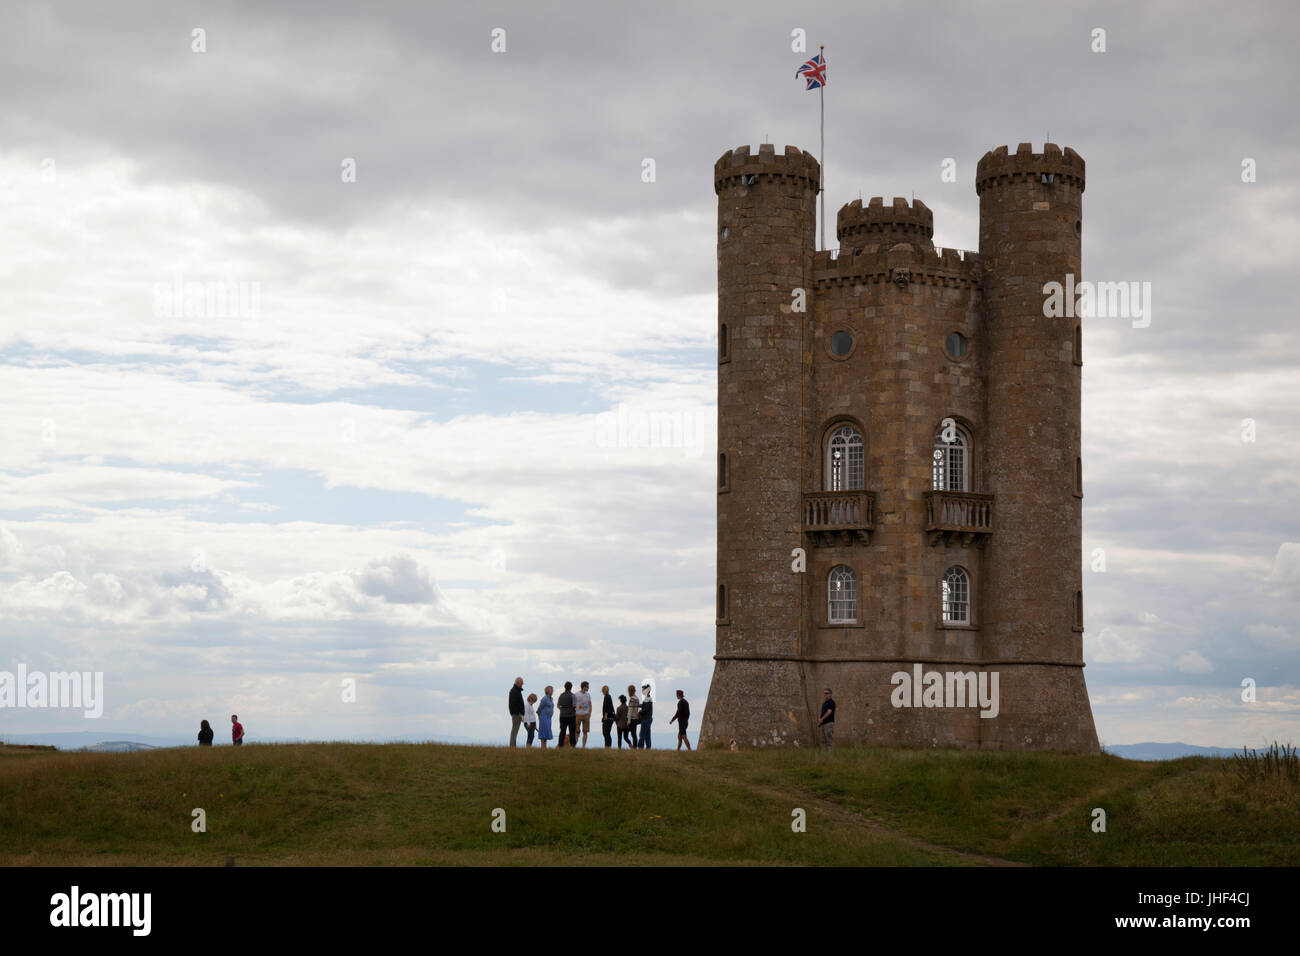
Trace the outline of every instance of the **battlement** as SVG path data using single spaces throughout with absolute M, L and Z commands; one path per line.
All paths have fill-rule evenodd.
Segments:
M 781 181 L 804 181 L 815 191 L 820 188 L 820 165 L 813 155 L 794 146 L 786 146 L 783 154 L 776 154 L 774 144 L 760 144 L 757 155 L 752 154 L 750 146 L 746 145 L 727 151 L 715 163 L 715 192 L 720 193 L 724 188 L 737 185 L 752 185 L 760 182 Z
M 933 212 L 918 199 L 911 206 L 904 198 L 896 197 L 888 207 L 883 202 L 883 197 L 873 197 L 865 207 L 859 199 L 842 206 L 837 215 L 837 236 L 841 243 L 880 241 L 883 234 L 889 233 L 898 237 L 897 241 L 927 245 L 933 234 Z
M 914 283 L 945 286 L 978 287 L 981 283 L 981 263 L 978 253 L 949 248 L 937 249 L 928 240 L 915 244 L 909 243 L 887 244 L 878 242 L 860 247 L 843 246 L 838 250 L 817 251 L 813 255 L 813 273 L 817 283 L 855 282 L 892 282 L 902 285 Z
M 1082 193 L 1085 183 L 1085 162 L 1071 147 L 1063 149 L 1056 144 L 1046 142 L 1042 153 L 1034 153 L 1031 143 L 1021 143 L 1014 154 L 1009 154 L 1007 146 L 1001 146 L 986 153 L 978 162 L 976 173 L 976 193 L 980 194 L 991 186 L 1024 181 L 1040 181 L 1043 175 L 1051 175 L 1054 182 L 1063 182 L 1076 186 Z

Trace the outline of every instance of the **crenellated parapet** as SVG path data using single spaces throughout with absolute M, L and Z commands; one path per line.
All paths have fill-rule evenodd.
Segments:
M 1042 153 L 1034 153 L 1031 143 L 1021 143 L 1014 154 L 1009 154 L 1007 146 L 1001 146 L 986 153 L 978 162 L 976 172 L 976 192 L 981 195 L 988 187 L 1002 184 L 1029 181 L 1043 181 L 1044 176 L 1052 176 L 1052 182 L 1061 182 L 1076 186 L 1081 193 L 1085 185 L 1085 162 L 1070 146 L 1063 150 L 1056 144 L 1046 142 Z
M 837 237 L 842 245 L 862 245 L 888 242 L 910 242 L 926 246 L 933 235 L 933 213 L 922 201 L 916 200 L 910 205 L 905 198 L 895 197 L 890 205 L 885 205 L 882 197 L 872 197 L 865 207 L 859 199 L 842 206 L 837 215 Z
M 912 283 L 965 288 L 979 287 L 982 279 L 980 259 L 978 253 L 953 249 L 937 249 L 927 241 L 921 245 L 906 243 L 888 244 L 876 243 L 859 247 L 841 246 L 837 252 L 819 251 L 813 255 L 813 275 L 819 286 L 850 282 L 857 284 L 876 282 L 890 282 L 900 285 Z
M 805 182 L 815 191 L 820 188 L 820 166 L 813 154 L 793 146 L 786 146 L 783 154 L 777 154 L 773 144 L 761 144 L 756 155 L 747 144 L 725 152 L 715 163 L 715 192 L 720 193 L 724 188 L 740 185 L 755 185 L 762 182 Z

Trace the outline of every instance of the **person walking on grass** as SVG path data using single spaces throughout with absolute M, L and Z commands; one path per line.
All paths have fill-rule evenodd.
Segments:
M 212 746 L 214 737 L 214 732 L 205 718 L 201 722 L 201 727 L 198 736 L 198 742 L 200 746 Z
M 564 685 L 564 692 L 557 699 L 557 704 L 559 715 L 559 735 L 557 743 L 557 748 L 565 746 L 566 732 L 569 737 L 569 746 L 576 747 L 577 743 L 576 733 L 574 696 L 572 692 L 572 682 L 566 681 Z
M 244 730 L 241 723 L 239 723 L 237 715 L 231 715 L 232 729 L 232 744 L 237 746 L 242 745 L 244 737 Z
M 674 717 L 670 719 L 670 724 L 674 722 L 678 723 L 678 751 L 684 743 L 688 751 L 692 749 L 688 739 L 687 734 L 690 712 L 688 703 L 684 697 L 684 692 L 679 689 L 676 691 L 677 707 Z
M 615 710 L 608 685 L 602 685 L 601 692 L 603 696 L 602 705 L 602 718 L 601 723 L 605 749 L 612 748 L 611 729 L 615 720 Z
M 592 706 L 592 700 L 589 691 L 589 682 L 583 681 L 580 685 L 580 691 L 574 694 L 575 718 L 575 733 L 580 730 L 582 747 L 586 749 L 590 725 Z
M 834 747 L 834 725 L 836 705 L 830 688 L 824 688 L 824 700 L 822 704 L 819 722 L 821 728 L 822 748 L 828 750 Z
M 553 739 L 552 723 L 551 722 L 555 704 L 552 697 L 553 687 L 548 685 L 544 689 L 544 694 L 538 706 L 537 715 L 539 729 L 538 733 L 541 749 L 546 749 L 548 741 Z
M 522 677 L 517 677 L 510 689 L 508 699 L 508 710 L 512 721 L 509 744 L 512 748 L 517 746 L 517 738 L 520 727 L 524 721 L 525 711 L 522 689 L 524 682 Z
M 628 726 L 631 748 L 635 750 L 638 746 L 638 740 L 640 705 L 640 701 L 634 685 L 629 685 L 627 689 L 628 693 Z
M 618 749 L 622 749 L 624 740 L 626 739 L 630 749 L 634 749 L 634 743 L 629 734 L 629 714 L 628 699 L 626 695 L 619 695 L 620 703 L 615 712 L 615 718 L 618 734 Z
M 651 727 L 653 716 L 653 704 L 650 685 L 647 683 L 642 686 L 643 694 L 639 715 L 640 736 L 638 743 L 638 749 L 651 749 Z
M 534 737 L 537 730 L 537 714 L 534 706 L 537 700 L 536 694 L 530 694 L 525 702 L 524 724 L 527 734 L 526 747 L 531 747 L 534 741 Z

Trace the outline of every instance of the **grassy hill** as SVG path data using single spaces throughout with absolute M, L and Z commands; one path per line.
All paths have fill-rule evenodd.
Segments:
M 0 865 L 219 865 L 232 856 L 238 865 L 314 864 L 554 864 L 584 861 L 609 864 L 1224 865 L 1300 865 L 1300 787 L 1285 778 L 1249 779 L 1226 761 L 1195 757 L 1150 765 L 1109 756 L 844 748 L 830 754 L 805 751 L 680 752 L 549 751 L 443 745 L 338 743 L 171 749 L 121 754 L 77 753 L 0 746 Z M 1107 833 L 1090 829 L 1094 807 L 1107 811 Z M 206 810 L 207 833 L 193 833 L 191 810 Z M 791 832 L 793 809 L 806 810 L 807 832 Z M 506 833 L 491 831 L 493 809 L 506 810 Z

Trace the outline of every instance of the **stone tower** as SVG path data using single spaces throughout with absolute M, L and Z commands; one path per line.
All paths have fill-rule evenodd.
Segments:
M 814 251 L 815 204 L 820 170 L 814 157 L 793 147 L 730 150 L 717 161 L 719 313 L 717 661 L 700 731 L 702 743 L 812 746 L 823 688 L 831 687 L 838 702 L 836 741 L 1091 752 L 1099 750 L 1082 671 L 1080 363 L 1078 319 L 1043 317 L 1044 283 L 1079 281 L 1084 162 L 1073 150 L 1022 144 L 1013 155 L 1002 146 L 980 159 L 975 180 L 980 202 L 980 254 L 934 248 L 932 212 L 921 202 L 850 202 L 837 214 L 838 251 Z

